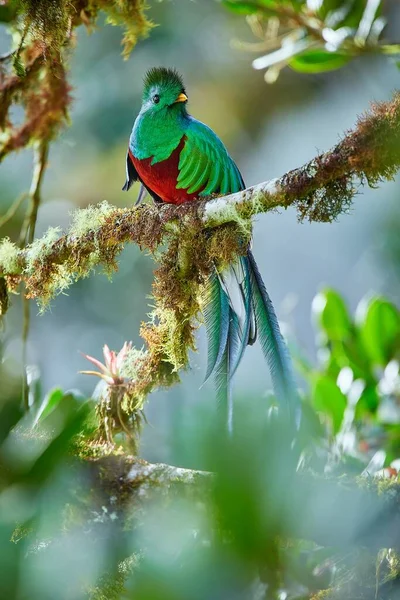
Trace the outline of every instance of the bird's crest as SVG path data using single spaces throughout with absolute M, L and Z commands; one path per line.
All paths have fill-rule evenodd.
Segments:
M 146 74 L 144 78 L 144 92 L 146 92 L 152 87 L 156 85 L 164 87 L 173 85 L 173 86 L 178 88 L 184 92 L 184 87 L 183 80 L 179 73 L 174 69 L 167 68 L 161 67 L 152 67 Z

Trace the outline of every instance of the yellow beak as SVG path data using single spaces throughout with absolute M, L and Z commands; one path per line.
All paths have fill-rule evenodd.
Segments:
M 189 99 L 188 98 L 185 93 L 183 93 L 183 92 L 179 94 L 175 101 L 176 102 L 185 102 Z

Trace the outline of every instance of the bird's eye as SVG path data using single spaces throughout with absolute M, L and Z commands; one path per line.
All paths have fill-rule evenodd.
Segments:
M 160 100 L 160 96 L 157 94 L 155 94 L 152 99 L 152 100 L 154 104 L 158 104 Z

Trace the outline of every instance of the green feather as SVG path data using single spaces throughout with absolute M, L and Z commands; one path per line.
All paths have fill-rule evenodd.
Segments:
M 193 169 L 198 161 L 198 158 L 194 152 L 186 162 L 184 167 L 180 170 L 178 175 L 176 189 L 186 189 L 190 182 L 192 175 Z
M 246 316 L 243 331 L 241 331 L 237 315 L 232 310 L 232 316 L 230 322 L 229 338 L 230 342 L 229 369 L 229 378 L 233 377 L 239 365 L 249 342 L 249 338 L 252 314 L 252 294 L 250 278 L 250 269 L 247 257 L 241 257 L 240 260 L 242 264 L 245 275 L 245 278 L 242 285 Z
M 249 250 L 248 256 L 251 272 L 251 285 L 257 325 L 257 333 L 264 355 L 269 367 L 275 393 L 278 401 L 286 407 L 292 422 L 298 422 L 300 408 L 298 395 L 295 386 L 290 357 L 284 340 L 282 336 L 272 302 L 266 290 L 253 255 Z
M 233 412 L 232 399 L 231 380 L 229 376 L 229 347 L 227 345 L 222 358 L 215 372 L 216 397 L 217 401 L 217 412 L 221 426 L 221 430 L 226 430 L 230 433 L 232 433 L 233 425 Z
M 188 190 L 188 193 L 194 193 L 202 188 L 208 183 L 210 174 L 211 174 L 213 167 L 211 161 L 208 161 L 202 164 L 203 167 L 198 177 L 191 186 Z
M 189 194 L 198 192 L 201 197 L 216 192 L 227 193 L 243 190 L 244 184 L 239 171 L 218 136 L 208 127 L 202 123 L 190 117 L 188 121 L 188 126 L 185 131 L 186 141 L 180 155 L 179 165 L 178 184 L 178 189 L 187 189 Z
M 207 370 L 205 380 L 206 381 L 217 367 L 222 359 L 227 343 L 229 327 L 229 304 L 228 299 L 220 284 L 215 272 L 209 278 L 206 292 L 207 296 L 206 301 L 206 305 L 203 312 L 206 328 L 208 347 L 208 359 Z
M 215 152 L 213 151 L 211 156 L 213 165 L 214 165 L 213 174 L 209 179 L 207 186 L 204 189 L 202 193 L 204 196 L 209 195 L 217 190 L 220 181 L 221 175 L 221 166 L 217 156 Z

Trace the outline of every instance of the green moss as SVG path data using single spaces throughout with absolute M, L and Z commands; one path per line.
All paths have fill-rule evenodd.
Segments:
M 104 201 L 96 206 L 90 205 L 83 209 L 77 209 L 72 214 L 72 221 L 69 233 L 69 237 L 71 238 L 84 236 L 90 232 L 96 231 L 104 223 L 106 219 L 116 208 L 112 206 L 106 201 Z
M 19 273 L 21 269 L 19 260 L 21 252 L 19 248 L 7 237 L 0 241 L 0 273 L 9 274 L 15 274 Z
M 136 381 L 140 372 L 140 368 L 143 362 L 146 358 L 146 352 L 142 349 L 139 350 L 133 347 L 127 352 L 120 370 L 121 375 L 131 380 Z
M 127 579 L 139 565 L 141 558 L 139 554 L 133 554 L 118 564 L 117 573 L 111 574 L 106 574 L 100 578 L 98 585 L 88 590 L 88 596 L 89 600 L 118 600 L 126 593 L 125 584 Z
M 44 264 L 47 257 L 52 251 L 54 242 L 60 237 L 61 227 L 50 227 L 41 238 L 36 239 L 27 249 L 26 255 L 27 257 L 27 262 L 25 272 L 28 274 L 32 273 L 37 267 L 37 263 Z
M 98 4 L 107 13 L 107 23 L 116 26 L 121 26 L 124 31 L 124 36 L 122 41 L 124 58 L 128 58 L 130 53 L 136 44 L 139 38 L 146 37 L 154 25 L 147 17 L 146 14 L 148 7 L 146 0 L 119 0 L 112 2 L 102 0 L 98 0 Z M 92 0 L 92 4 L 96 1 Z

